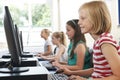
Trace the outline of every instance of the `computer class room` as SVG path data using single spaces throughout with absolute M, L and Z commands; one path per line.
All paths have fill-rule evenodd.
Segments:
M 0 80 L 120 80 L 120 0 L 36 0 L 32 1 L 28 0 L 0 0 Z

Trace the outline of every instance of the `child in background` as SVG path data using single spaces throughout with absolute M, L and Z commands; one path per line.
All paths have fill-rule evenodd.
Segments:
M 91 69 L 80 71 L 78 71 L 79 74 L 80 76 L 76 76 L 71 76 L 69 80 L 116 80 L 120 80 L 120 48 L 117 43 L 113 38 L 114 37 L 110 34 L 111 28 L 111 19 L 110 14 L 106 5 L 103 1 L 91 1 L 93 2 L 89 2 L 82 5 L 79 10 L 79 20 L 78 24 L 80 25 L 81 31 L 81 32 L 85 34 L 86 33 L 90 33 L 90 34 L 93 38 L 95 40 L 93 48 L 93 69 L 89 70 Z M 91 75 L 91 77 L 90 79 L 86 79 L 82 77 L 79 77 L 84 74 L 89 75 Z
M 89 62 L 90 60 L 91 59 L 86 57 L 89 57 L 86 55 L 89 55 L 88 52 L 86 45 L 86 41 L 84 35 L 85 34 L 81 34 L 81 31 L 77 23 L 78 23 L 78 19 L 74 19 L 76 20 L 69 20 L 66 24 L 66 28 L 67 32 L 66 33 L 69 39 L 70 39 L 70 43 L 68 49 L 68 53 L 67 51 L 68 55 L 68 61 L 66 65 L 63 65 L 55 61 L 54 63 L 53 61 L 53 65 L 61 69 L 68 68 L 66 69 L 73 70 L 78 70 L 90 68 Z M 68 74 L 67 72 L 66 74 Z
M 47 29 L 43 29 L 41 32 L 41 36 L 45 41 L 44 48 L 44 52 L 41 52 L 36 55 L 40 57 L 42 56 L 45 56 L 52 55 L 52 44 L 48 38 L 51 32 Z
M 49 57 L 45 56 L 47 57 L 42 56 L 42 58 L 50 60 L 54 60 L 61 63 L 66 63 L 67 61 L 66 47 L 66 38 L 64 34 L 64 32 L 54 32 L 52 35 L 52 42 L 55 46 L 56 45 L 55 51 L 53 52 L 55 52 L 53 56 L 47 56 Z

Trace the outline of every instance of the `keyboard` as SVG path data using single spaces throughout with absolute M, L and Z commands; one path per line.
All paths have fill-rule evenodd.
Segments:
M 49 71 L 56 71 L 58 69 L 52 65 L 49 61 L 44 61 L 43 63 L 42 61 L 42 66 L 46 67 Z
M 60 73 L 62 74 L 49 74 L 48 76 L 48 80 L 68 80 L 68 76 L 64 74 Z
M 39 60 L 37 61 L 46 61 L 46 60 L 40 57 L 35 57 Z

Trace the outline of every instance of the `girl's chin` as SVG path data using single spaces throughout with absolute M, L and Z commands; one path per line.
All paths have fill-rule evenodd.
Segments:
M 80 32 L 83 34 L 86 32 L 82 31 Z
M 82 34 L 89 33 L 83 30 L 81 30 L 81 31 Z
M 80 32 L 83 34 L 89 33 L 87 32 Z

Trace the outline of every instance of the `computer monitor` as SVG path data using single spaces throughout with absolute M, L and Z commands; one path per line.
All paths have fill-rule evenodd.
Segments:
M 21 37 L 22 39 L 22 34 L 18 32 L 20 32 L 19 29 L 15 23 L 15 32 L 16 36 L 15 34 L 16 38 L 16 41 L 18 45 L 19 55 L 20 56 L 22 60 L 27 58 L 24 57 L 33 57 L 33 55 L 31 54 L 22 54 L 26 52 L 23 51 L 23 43 Z M 29 53 L 28 51 L 27 53 Z
M 23 53 L 29 53 L 31 52 L 24 51 L 23 39 L 23 34 L 21 30 L 20 32 L 20 40 L 21 48 Z
M 21 43 L 19 30 L 16 24 L 15 25 L 15 32 L 16 36 L 15 34 L 16 38 L 16 41 L 18 45 L 19 56 L 21 56 L 23 54 L 22 47 Z
M 20 31 L 20 36 L 21 48 L 24 53 L 23 44 L 23 38 L 22 34 L 23 36 L 22 31 Z
M 24 52 L 23 50 L 23 46 L 22 35 L 22 31 L 19 31 L 19 29 L 16 24 L 15 24 L 14 28 L 16 40 L 18 48 L 19 53 L 18 53 L 22 60 L 25 59 L 32 57 L 34 56 L 31 54 L 24 54 L 27 53 L 31 53 L 29 52 Z M 8 54 L 7 55 L 3 55 L 2 58 L 10 58 L 12 56 Z
M 5 6 L 5 10 L 4 21 L 4 28 L 6 36 L 8 47 L 9 52 L 11 55 L 11 59 L 9 63 L 8 61 L 8 68 L 0 68 L 0 72 L 5 73 L 15 73 L 24 72 L 30 70 L 27 68 L 18 67 L 21 65 L 21 57 L 18 55 L 20 54 L 18 45 L 19 45 L 17 42 L 17 38 L 16 37 L 14 24 L 10 13 L 9 10 L 8 6 Z

